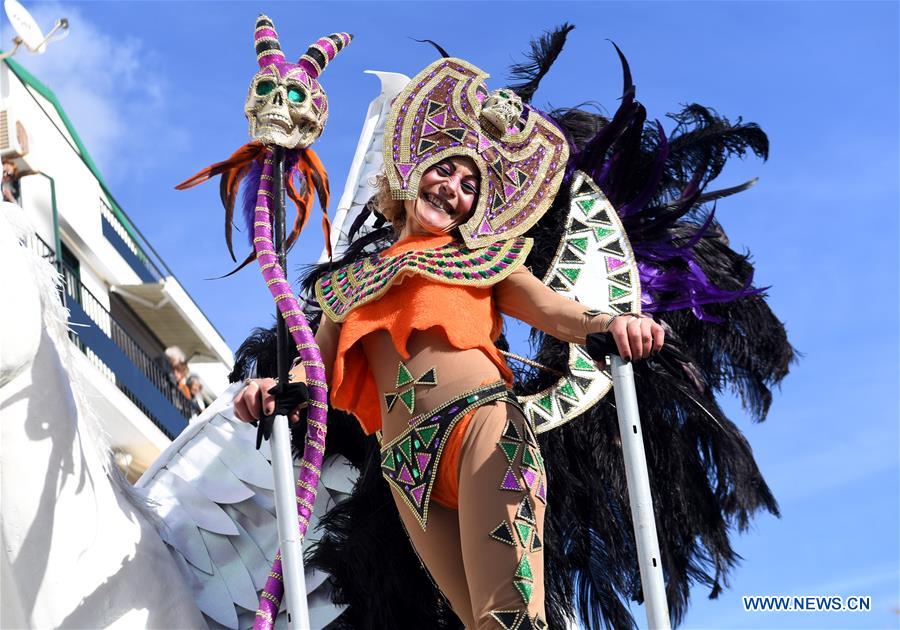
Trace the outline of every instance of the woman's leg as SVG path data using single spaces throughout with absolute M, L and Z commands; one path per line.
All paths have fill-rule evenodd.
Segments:
M 458 513 L 433 501 L 429 507 L 427 529 L 423 530 L 397 490 L 392 486 L 391 490 L 400 515 L 414 548 L 439 588 L 467 628 L 475 628 L 472 613 L 472 606 L 462 558 Z
M 518 629 L 545 628 L 543 538 L 546 495 L 546 478 L 536 439 L 528 423 L 516 407 L 501 402 L 479 408 L 472 420 L 461 450 L 459 476 L 459 529 L 462 555 L 475 624 L 470 628 L 485 629 Z

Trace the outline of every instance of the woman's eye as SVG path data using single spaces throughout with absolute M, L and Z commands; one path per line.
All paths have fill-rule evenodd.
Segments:
M 451 175 L 451 171 L 450 171 L 449 167 L 448 167 L 444 165 L 439 165 L 435 168 L 439 174 L 443 176 L 447 176 Z
M 462 186 L 463 190 L 469 194 L 473 194 L 473 195 L 477 193 L 477 190 L 474 184 L 468 183 L 467 183 Z

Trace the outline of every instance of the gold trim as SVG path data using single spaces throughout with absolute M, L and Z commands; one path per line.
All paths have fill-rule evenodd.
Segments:
M 301 466 L 306 468 L 313 472 L 320 477 L 322 471 L 313 464 L 304 458 L 301 461 Z
M 254 616 L 260 617 L 266 620 L 269 624 L 274 624 L 273 618 L 272 618 L 271 614 L 266 611 L 262 610 L 257 610 Z
M 277 607 L 280 607 L 281 600 L 268 592 L 264 590 L 261 593 L 261 597 L 270 601 Z
M 284 54 L 283 50 L 268 49 L 256 55 L 256 59 L 258 63 L 262 58 L 268 56 L 279 56 L 282 58 L 286 58 Z M 265 68 L 273 66 L 271 64 Z

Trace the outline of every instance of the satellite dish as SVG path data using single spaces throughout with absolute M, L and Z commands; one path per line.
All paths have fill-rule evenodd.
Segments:
M 58 20 L 51 31 L 45 36 L 34 18 L 18 0 L 4 0 L 4 10 L 17 35 L 13 40 L 15 45 L 12 51 L 2 54 L 0 58 L 5 58 L 14 54 L 20 45 L 24 44 L 29 51 L 38 54 L 45 52 L 47 44 L 56 32 L 62 29 L 67 35 L 68 21 L 65 17 Z
M 27 10 L 16 0 L 4 0 L 4 9 L 9 20 L 19 37 L 28 49 L 38 54 L 43 53 L 46 49 L 46 43 L 44 35 L 36 21 Z

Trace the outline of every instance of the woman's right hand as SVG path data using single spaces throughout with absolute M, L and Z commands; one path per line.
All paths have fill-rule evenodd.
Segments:
M 271 415 L 275 407 L 275 397 L 268 392 L 277 384 L 276 379 L 271 378 L 249 379 L 246 385 L 237 395 L 234 400 L 235 415 L 244 422 L 254 422 L 260 419 L 260 415 Z M 291 423 L 297 423 L 300 419 L 300 412 L 304 405 L 298 405 L 289 413 L 288 418 Z

